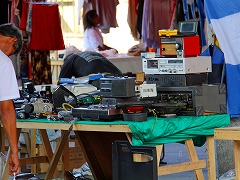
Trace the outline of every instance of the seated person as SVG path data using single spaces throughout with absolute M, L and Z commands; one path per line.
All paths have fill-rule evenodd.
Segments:
M 89 10 L 85 15 L 83 19 L 84 31 L 84 49 L 89 51 L 102 51 L 111 49 L 115 49 L 104 44 L 102 35 L 98 27 L 97 27 L 100 21 L 99 17 L 96 12 L 96 10 Z M 117 50 L 115 50 L 116 52 L 114 53 L 117 53 Z
M 83 51 L 85 52 L 78 51 L 80 52 L 69 54 L 69 55 L 65 57 L 63 66 L 61 68 L 59 78 L 72 78 L 72 76 L 77 77 L 75 78 L 80 77 L 87 76 L 91 74 L 102 73 L 106 73 L 118 76 L 118 75 L 122 75 L 122 72 L 105 57 L 102 55 L 96 52 L 90 51 Z

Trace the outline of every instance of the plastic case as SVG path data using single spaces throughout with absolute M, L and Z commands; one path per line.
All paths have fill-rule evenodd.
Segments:
M 115 141 L 112 145 L 112 168 L 113 180 L 134 180 L 132 179 L 141 180 L 156 180 L 158 179 L 157 170 L 157 164 L 156 149 L 155 147 L 139 146 L 131 146 L 129 142 L 127 141 Z M 138 154 L 136 155 L 140 154 L 144 156 L 148 158 L 143 162 L 138 162 L 134 161 L 134 155 Z

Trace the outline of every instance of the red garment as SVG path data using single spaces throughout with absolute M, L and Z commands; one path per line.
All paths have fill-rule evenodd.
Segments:
M 58 9 L 58 4 L 32 4 L 32 31 L 30 45 L 30 49 L 43 51 L 52 50 L 61 50 L 65 49 L 61 26 L 59 10 Z
M 24 0 L 22 2 L 22 11 L 20 23 L 19 28 L 22 30 L 26 30 L 26 26 L 28 14 L 29 7 L 29 3 Z

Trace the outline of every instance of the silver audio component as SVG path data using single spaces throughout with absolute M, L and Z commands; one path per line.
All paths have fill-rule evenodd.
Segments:
M 167 57 L 161 58 L 142 58 L 143 72 L 146 74 L 186 74 L 201 73 L 205 73 L 212 72 L 212 68 L 211 57 L 209 56 L 197 56 L 197 57 L 177 58 L 165 58 Z

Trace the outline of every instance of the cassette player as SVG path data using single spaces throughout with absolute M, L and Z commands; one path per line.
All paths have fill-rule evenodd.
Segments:
M 142 60 L 143 72 L 146 74 L 186 74 L 201 73 L 205 73 L 212 72 L 212 68 L 211 57 L 209 56 L 196 56 L 198 57 L 178 58 L 165 58 L 161 57 L 157 58 L 144 58 L 143 56 Z
M 163 36 L 158 38 L 160 38 L 160 55 L 163 56 L 182 57 L 191 57 L 198 56 L 200 53 L 200 40 L 198 35 L 194 36 L 173 36 L 169 37 Z

